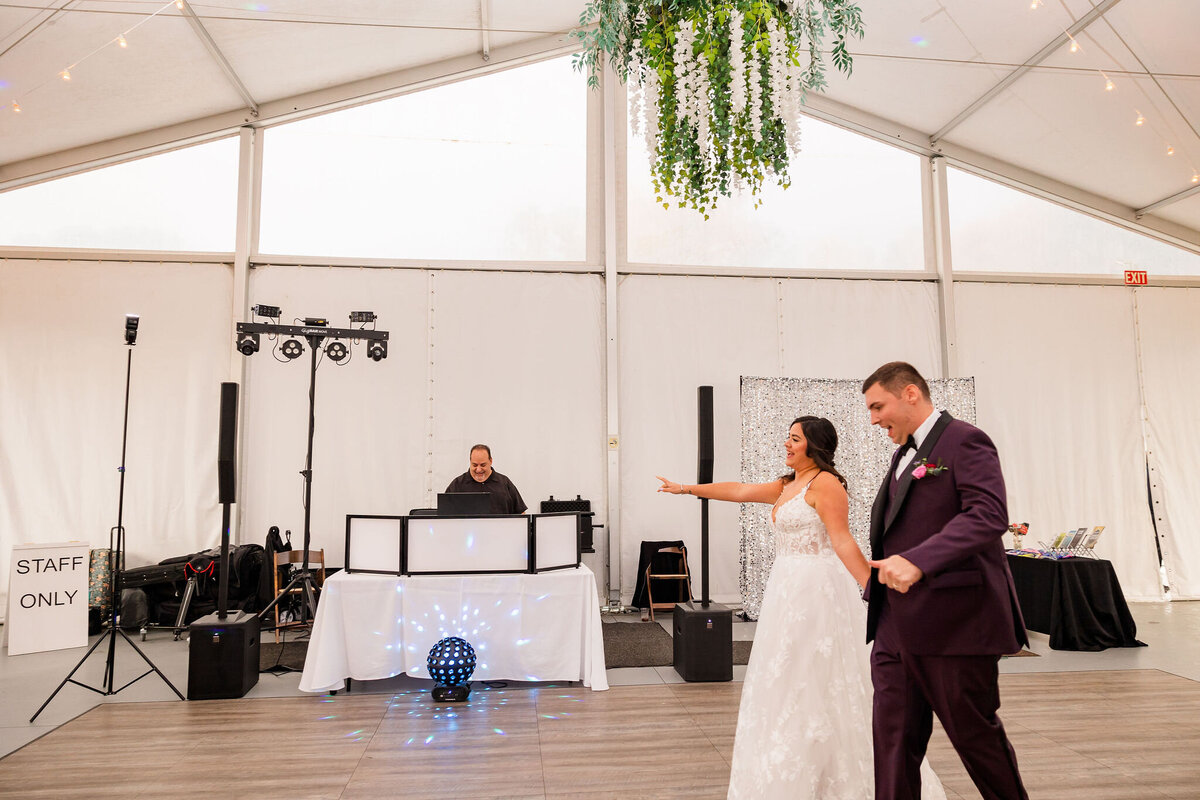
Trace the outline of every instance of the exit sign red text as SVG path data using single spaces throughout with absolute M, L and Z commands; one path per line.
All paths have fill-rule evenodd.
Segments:
M 1126 285 L 1148 285 L 1148 273 L 1145 271 L 1126 270 L 1124 273 L 1124 281 Z

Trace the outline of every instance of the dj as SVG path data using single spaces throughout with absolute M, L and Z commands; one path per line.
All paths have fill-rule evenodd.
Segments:
M 523 514 L 527 508 L 513 482 L 507 477 L 495 471 L 492 467 L 492 458 L 490 447 L 484 444 L 476 444 L 470 449 L 470 469 L 451 481 L 446 489 L 446 493 L 470 493 L 485 492 L 491 495 L 492 513 L 499 514 Z

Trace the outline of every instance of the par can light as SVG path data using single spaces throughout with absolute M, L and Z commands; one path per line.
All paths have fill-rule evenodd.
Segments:
M 293 338 L 285 341 L 281 346 L 281 351 L 284 356 L 291 360 L 298 358 L 303 353 L 304 349 L 303 345 L 299 339 Z
M 347 347 L 344 343 L 335 340 L 326 346 L 325 351 L 326 356 L 336 363 L 343 361 L 347 356 L 349 352 Z
M 370 359 L 377 362 L 387 358 L 387 342 L 383 340 L 369 340 L 367 347 L 367 354 Z

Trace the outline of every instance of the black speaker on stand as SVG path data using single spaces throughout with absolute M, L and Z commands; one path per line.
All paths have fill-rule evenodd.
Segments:
M 221 397 L 218 451 L 218 481 L 219 501 L 222 505 L 222 534 L 218 605 L 217 612 L 194 621 L 189 627 L 189 675 L 187 696 L 189 700 L 241 698 L 257 683 L 259 674 L 260 622 L 257 615 L 240 612 L 235 615 L 228 615 L 229 550 L 231 505 L 236 499 L 236 431 L 238 388 L 236 383 L 221 383 Z
M 700 602 L 678 603 L 674 609 L 673 632 L 673 660 L 676 671 L 687 681 L 732 681 L 732 608 L 711 602 L 709 590 L 709 500 L 701 497 L 701 553 L 702 589 Z M 698 390 L 698 460 L 697 483 L 711 483 L 713 479 L 714 437 L 713 386 L 700 386 Z

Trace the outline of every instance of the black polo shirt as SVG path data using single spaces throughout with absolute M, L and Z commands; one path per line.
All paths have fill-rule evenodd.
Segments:
M 451 481 L 446 489 L 446 493 L 457 493 L 486 492 L 491 495 L 492 513 L 499 514 L 520 514 L 525 512 L 527 508 L 515 486 L 509 478 L 493 470 L 488 478 L 482 483 L 475 480 L 469 471 L 465 472 Z

